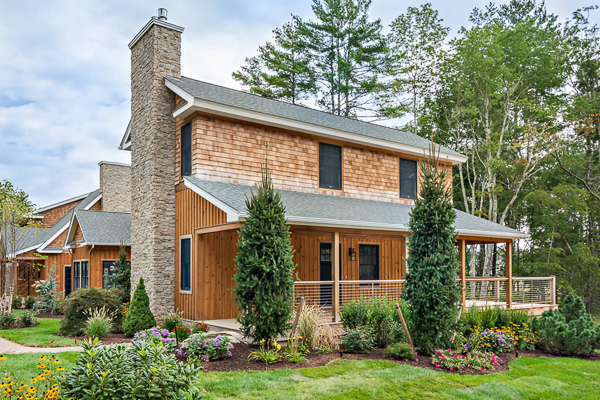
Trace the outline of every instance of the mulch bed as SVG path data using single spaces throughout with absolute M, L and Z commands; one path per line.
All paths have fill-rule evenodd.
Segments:
M 10 326 L 11 327 L 5 330 L 9 330 L 14 329 L 19 329 L 26 328 L 26 326 L 25 325 L 21 323 L 17 323 Z M 30 327 L 35 327 L 40 325 L 40 323 L 33 323 L 28 326 Z
M 447 370 L 437 369 L 431 362 L 431 357 L 427 356 L 419 356 L 417 360 L 413 361 L 402 361 L 384 357 L 384 349 L 377 349 L 368 354 L 362 354 L 344 353 L 340 355 L 339 351 L 331 354 L 319 354 L 315 351 L 307 355 L 307 361 L 299 364 L 291 363 L 283 361 L 267 365 L 256 360 L 248 361 L 248 357 L 251 352 L 257 350 L 257 346 L 250 345 L 242 343 L 236 343 L 232 352 L 232 357 L 228 359 L 208 362 L 203 364 L 205 372 L 223 372 L 243 370 L 268 370 L 304 368 L 310 368 L 323 366 L 336 359 L 367 360 L 384 360 L 400 364 L 458 374 L 461 375 L 481 375 L 500 372 L 509 370 L 508 363 L 516 358 L 515 352 L 501 354 L 500 357 L 503 361 L 500 365 L 493 370 L 480 370 L 467 369 L 451 372 Z M 545 351 L 538 350 L 532 351 L 521 350 L 518 357 L 561 357 Z M 591 357 L 579 357 L 587 360 L 600 361 L 600 353 Z M 184 357 L 178 357 L 179 360 L 186 361 Z
M 64 319 L 64 315 L 62 315 L 52 314 L 48 312 L 44 312 L 36 315 L 37 318 L 47 318 L 60 319 Z
M 124 333 L 112 333 L 100 341 L 102 344 L 107 345 L 114 344 L 131 343 L 131 338 L 126 337 Z M 52 334 L 55 336 L 69 338 L 74 340 L 76 336 L 70 335 L 62 335 L 59 333 Z M 80 341 L 88 339 L 88 337 L 82 335 L 77 337 L 77 340 Z

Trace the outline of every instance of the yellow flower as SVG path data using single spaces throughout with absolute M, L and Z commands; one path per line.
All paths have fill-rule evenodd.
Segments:
M 38 357 L 38 361 L 45 361 L 46 360 L 46 356 L 45 355 L 39 358 Z
M 0 355 L 0 361 L 3 361 L 7 359 L 7 357 L 3 355 Z
M 53 364 L 57 365 L 61 363 L 60 362 L 59 360 L 55 360 L 57 361 L 53 361 Z
M 33 394 L 36 393 L 37 390 L 33 387 L 30 387 L 28 390 L 28 392 Z
M 64 371 L 65 369 L 61 367 L 60 367 L 55 370 L 59 371 Z
M 46 379 L 44 375 L 38 375 L 37 379 L 41 381 L 45 380 Z
M 3 379 L 3 380 L 7 381 L 5 380 L 10 380 L 10 377 L 9 376 L 5 376 Z
M 3 393 L 5 394 L 3 395 L 10 396 L 12 393 L 12 389 L 8 388 L 6 389 L 5 389 Z
M 34 384 L 35 383 L 38 381 L 34 378 L 31 378 L 30 381 L 30 383 Z
M 45 369 L 46 367 L 46 365 L 45 364 L 41 364 L 41 363 L 37 365 L 37 368 L 40 369 Z

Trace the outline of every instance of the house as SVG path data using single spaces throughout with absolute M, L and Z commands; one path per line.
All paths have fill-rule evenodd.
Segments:
M 255 95 L 181 76 L 181 37 L 184 29 L 167 21 L 166 10 L 160 9 L 158 17 L 152 17 L 129 44 L 131 51 L 131 119 L 120 145 L 121 149 L 131 151 L 132 172 L 131 234 L 132 284 L 143 275 L 153 311 L 157 314 L 175 309 L 191 320 L 212 320 L 233 318 L 237 315 L 232 295 L 238 229 L 246 218 L 245 200 L 260 177 L 260 165 L 268 158 L 274 184 L 286 206 L 298 277 L 296 293 L 308 302 L 326 308 L 334 319 L 345 303 L 360 296 L 399 295 L 405 280 L 409 213 L 419 190 L 419 167 L 430 144 L 428 140 L 413 134 Z M 518 278 L 512 276 L 512 256 L 513 240 L 526 237 L 523 233 L 457 210 L 456 226 L 461 269 L 457 277 L 463 284 L 462 307 L 485 304 L 497 304 L 539 312 L 555 305 L 554 277 Z M 506 247 L 505 276 L 488 278 L 466 277 L 466 245 L 498 243 Z M 453 165 L 465 162 L 466 156 L 441 146 L 441 166 L 451 171 Z
M 114 262 L 119 259 L 120 246 L 124 245 L 129 256 L 130 252 L 131 202 L 130 165 L 103 161 L 99 163 L 100 177 L 100 189 L 37 209 L 34 217 L 39 220 L 39 227 L 28 230 L 27 235 L 19 243 L 19 249 L 16 254 L 18 259 L 17 290 L 18 294 L 27 296 L 35 294 L 31 286 L 34 281 L 47 278 L 49 269 L 55 264 L 59 283 L 59 291 L 64 291 L 64 295 L 69 295 L 72 291 L 89 286 L 100 287 L 107 287 L 106 276 L 112 274 Z

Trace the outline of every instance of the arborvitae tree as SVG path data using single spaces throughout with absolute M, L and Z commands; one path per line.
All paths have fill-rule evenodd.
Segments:
M 285 24 L 282 28 L 273 29 L 274 37 L 274 43 L 267 43 L 259 48 L 257 56 L 247 58 L 244 66 L 232 74 L 233 78 L 248 88 L 250 92 L 265 97 L 277 99 L 296 104 L 300 103 L 316 91 L 315 74 L 314 67 L 311 63 L 311 54 L 307 50 L 298 31 L 299 19 L 295 17 L 293 21 Z
M 131 268 L 130 263 L 127 259 L 127 253 L 124 245 L 120 245 L 119 260 L 115 262 L 113 274 L 108 276 L 107 280 L 110 287 L 122 290 L 123 294 L 120 298 L 121 302 L 125 303 L 130 301 L 130 292 L 131 284 L 130 280 L 131 276 Z
M 248 216 L 239 233 L 238 247 L 239 251 L 236 257 L 236 272 L 234 278 L 236 285 L 233 291 L 236 296 L 235 301 L 241 314 L 238 321 L 245 336 L 251 337 L 256 341 L 273 339 L 279 335 L 283 335 L 290 326 L 290 320 L 293 309 L 294 277 L 293 273 L 295 266 L 292 260 L 292 249 L 289 229 L 286 223 L 285 212 L 279 193 L 274 190 L 267 163 L 262 168 L 262 179 L 257 189 L 246 202 Z
M 455 242 L 457 236 L 453 226 L 456 216 L 453 206 L 451 194 L 447 179 L 447 170 L 439 164 L 439 153 L 436 157 L 435 149 L 431 147 L 428 159 L 420 163 L 421 187 L 410 216 L 409 227 L 410 231 L 409 256 L 407 260 L 408 270 L 404 287 L 403 296 L 411 304 L 412 312 L 413 342 L 422 354 L 432 354 L 436 348 L 445 348 L 449 346 L 458 309 L 458 303 L 460 298 L 459 285 L 456 280 L 459 269 L 458 254 Z
M 149 298 L 145 289 L 143 278 L 140 278 L 139 284 L 137 286 L 126 317 L 123 323 L 123 330 L 126 335 L 130 337 L 142 330 L 148 329 L 156 325 L 156 320 L 149 307 Z

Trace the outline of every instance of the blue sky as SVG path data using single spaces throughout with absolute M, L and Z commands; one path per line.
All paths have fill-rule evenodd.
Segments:
M 98 161 L 130 162 L 129 152 L 119 151 L 117 147 L 126 127 L 130 112 L 130 53 L 127 44 L 160 6 L 169 10 L 169 21 L 185 27 L 182 42 L 182 72 L 186 76 L 239 89 L 230 73 L 243 64 L 245 57 L 253 55 L 258 46 L 270 39 L 272 29 L 288 21 L 292 12 L 307 20 L 312 17 L 310 0 L 294 1 L 259 0 L 249 1 L 233 0 L 89 1 L 74 0 L 42 1 L 4 1 L 0 29 L 0 180 L 6 179 L 27 192 L 39 207 L 98 188 Z M 431 1 L 454 35 L 461 26 L 468 24 L 468 16 L 474 7 L 483 7 L 488 2 L 474 1 Z M 386 26 L 409 6 L 418 6 L 425 1 L 372 0 L 371 17 L 381 19 Z M 548 10 L 564 18 L 577 8 L 591 4 L 586 1 L 570 1 L 548 0 Z

